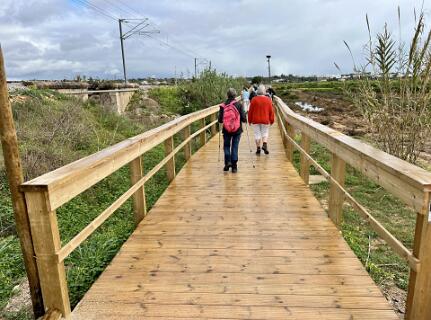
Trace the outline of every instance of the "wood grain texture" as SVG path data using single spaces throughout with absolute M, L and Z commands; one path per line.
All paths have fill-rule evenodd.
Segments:
M 257 168 L 253 169 L 245 135 L 241 139 L 237 174 L 225 173 L 217 161 L 218 141 L 216 136 L 197 152 L 177 175 L 166 191 L 143 220 L 112 262 L 73 311 L 71 319 L 325 319 L 397 319 L 396 315 L 317 201 L 287 159 L 277 127 L 273 126 L 270 132 L 269 144 L 271 152 L 269 156 L 262 155 L 254 159 Z
M 147 210 L 146 206 L 145 187 L 143 184 L 133 195 L 133 200 L 134 218 L 136 225 L 145 217 Z M 131 162 L 130 164 L 131 184 L 133 185 L 144 177 L 143 170 L 142 159 L 142 155 Z
M 329 207 L 328 212 L 331 219 L 338 228 L 341 228 L 341 224 L 343 219 L 343 208 L 345 193 L 337 187 L 334 183 L 334 180 L 341 186 L 344 187 L 346 167 L 345 161 L 341 159 L 338 155 L 332 153 L 331 166 L 331 175 L 333 179 L 335 179 L 330 181 L 329 202 Z
M 417 212 L 421 212 L 424 198 L 424 190 L 431 190 L 431 173 L 421 168 L 386 153 L 366 143 L 343 134 L 333 129 L 316 122 L 309 118 L 300 115 L 294 112 L 279 98 L 275 96 L 275 101 L 278 107 L 279 113 L 283 119 L 287 121 L 297 130 L 299 130 L 309 136 L 311 140 L 320 144 L 331 152 L 336 154 L 348 164 L 355 168 L 403 201 Z

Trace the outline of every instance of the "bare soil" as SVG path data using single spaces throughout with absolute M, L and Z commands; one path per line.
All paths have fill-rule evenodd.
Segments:
M 286 100 L 290 108 L 299 113 L 325 125 L 351 136 L 359 136 L 364 135 L 368 132 L 366 123 L 362 117 L 361 113 L 353 105 L 353 104 L 346 100 L 341 95 L 334 93 L 330 93 L 293 91 L 295 97 L 291 97 Z M 300 107 L 295 104 L 297 102 L 306 102 L 310 104 L 325 109 L 320 112 L 311 112 L 303 111 Z

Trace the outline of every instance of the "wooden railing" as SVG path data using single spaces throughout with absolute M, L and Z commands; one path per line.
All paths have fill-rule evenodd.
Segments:
M 294 148 L 300 152 L 300 174 L 305 183 L 309 184 L 309 169 L 311 165 L 330 182 L 328 215 L 339 228 L 342 221 L 343 205 L 346 200 L 369 224 L 372 229 L 399 255 L 407 261 L 411 269 L 408 293 L 406 319 L 417 320 L 431 319 L 431 234 L 430 211 L 431 173 L 377 149 L 367 144 L 313 121 L 294 112 L 280 99 L 276 97 L 275 102 L 280 129 L 288 158 L 292 161 Z M 400 199 L 417 213 L 413 251 L 411 251 L 398 240 L 359 203 L 353 197 L 344 187 L 346 164 L 350 165 Z M 324 147 L 332 154 L 331 173 L 327 172 L 321 165 L 310 156 L 310 143 L 311 139 Z M 300 145 L 296 142 L 295 136 L 300 131 L 301 139 Z
M 71 310 L 64 264 L 64 260 L 118 209 L 123 204 L 133 196 L 134 219 L 137 225 L 147 213 L 145 194 L 145 183 L 165 166 L 169 182 L 175 178 L 175 155 L 183 148 L 186 161 L 190 159 L 192 152 L 191 140 L 198 137 L 202 146 L 206 143 L 207 131 L 211 131 L 211 137 L 217 133 L 217 118 L 218 106 L 214 106 L 176 119 L 159 127 L 126 140 L 106 149 L 41 176 L 21 185 L 21 189 L 25 196 L 33 239 L 47 319 L 56 318 L 60 312 L 64 318 L 69 318 Z M 60 235 L 55 210 L 127 164 L 130 166 L 132 187 L 122 195 L 70 241 L 61 247 Z M 143 173 L 142 158 L 145 152 L 164 142 L 165 158 L 147 173 Z M 182 134 L 183 140 L 178 146 L 174 146 L 174 138 L 175 134 Z M 192 134 L 191 127 L 197 121 L 201 128 Z

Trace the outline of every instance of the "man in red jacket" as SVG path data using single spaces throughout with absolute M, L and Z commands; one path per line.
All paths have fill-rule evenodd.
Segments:
M 248 122 L 252 125 L 255 137 L 256 144 L 257 148 L 256 154 L 260 155 L 262 149 L 265 154 L 269 154 L 268 146 L 269 128 L 274 122 L 274 112 L 271 99 L 269 97 L 265 96 L 266 90 L 264 85 L 260 85 L 257 90 L 257 96 L 252 99 L 250 105 L 248 116 Z

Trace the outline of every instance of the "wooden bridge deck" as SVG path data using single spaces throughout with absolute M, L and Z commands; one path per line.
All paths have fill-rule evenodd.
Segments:
M 72 319 L 300 319 L 368 319 L 399 319 L 313 195 L 286 158 L 278 128 L 274 126 L 271 131 L 269 156 L 261 155 L 256 161 L 256 169 L 252 168 L 245 134 L 241 140 L 239 171 L 236 175 L 223 173 L 217 160 L 218 138 L 214 138 L 193 156 L 126 243 L 107 269 L 99 278 L 73 312 Z

